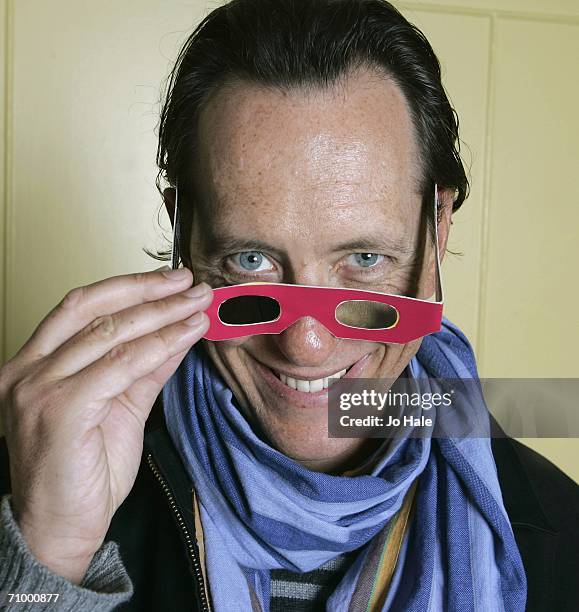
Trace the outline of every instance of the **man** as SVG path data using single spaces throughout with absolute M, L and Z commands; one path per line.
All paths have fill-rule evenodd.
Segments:
M 439 333 L 403 344 L 346 339 L 333 335 L 314 317 L 304 315 L 280 333 L 251 335 L 214 343 L 205 339 L 214 288 L 253 281 L 367 290 L 427 300 L 437 286 L 432 270 L 433 252 L 428 247 L 428 214 L 437 200 L 436 234 L 442 258 L 453 214 L 465 200 L 468 186 L 457 148 L 458 126 L 440 81 L 439 64 L 424 36 L 383 0 L 237 0 L 211 13 L 186 43 L 173 72 L 161 120 L 158 161 L 161 174 L 171 186 L 162 195 L 173 220 L 178 186 L 179 224 L 176 232 L 185 268 L 110 279 L 71 291 L 44 320 L 24 347 L 1 371 L 0 388 L 7 442 L 2 508 L 0 588 L 7 593 L 38 593 L 36 600 L 10 597 L 17 608 L 226 610 L 571 610 L 575 605 L 577 487 L 549 462 L 512 440 L 433 440 L 421 438 L 384 441 L 328 437 L 326 387 L 332 375 L 393 380 L 401 376 L 476 377 L 474 358 L 466 337 L 447 320 Z

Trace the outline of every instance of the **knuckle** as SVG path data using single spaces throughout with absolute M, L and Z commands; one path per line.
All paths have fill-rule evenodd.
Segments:
M 24 377 L 16 382 L 12 387 L 10 391 L 10 396 L 11 402 L 15 407 L 20 408 L 25 407 L 34 403 L 35 403 L 36 394 L 33 382 L 28 377 Z
M 158 300 L 151 303 L 152 308 L 159 314 L 163 315 L 171 313 L 175 308 L 175 306 L 181 303 L 180 301 L 175 299 L 175 296 L 169 296 L 169 297 Z
M 12 406 L 14 402 L 13 395 L 13 382 L 4 377 L 6 376 L 0 370 L 0 418 L 6 430 Z
M 3 399 L 6 396 L 11 385 L 12 378 L 11 371 L 12 368 L 10 360 L 0 369 L 0 403 Z
M 137 272 L 133 274 L 133 280 L 136 285 L 142 287 L 144 287 L 150 284 L 150 277 L 151 276 L 146 273 L 142 272 Z
M 159 331 L 152 334 L 155 342 L 155 350 L 161 358 L 165 361 L 171 358 L 173 354 L 169 340 L 164 334 Z
M 49 383 L 40 383 L 36 374 L 27 374 L 12 385 L 6 402 L 2 411 L 3 422 L 7 436 L 26 436 L 38 434 L 38 427 L 55 422 L 58 416 L 66 405 L 65 397 L 67 392 L 67 383 L 63 381 L 53 381 Z
M 117 365 L 126 365 L 130 364 L 134 357 L 134 351 L 130 343 L 125 344 L 121 344 L 116 346 L 108 352 L 108 359 Z
M 117 323 L 114 315 L 109 314 L 96 317 L 89 325 L 87 331 L 88 334 L 98 339 L 109 339 L 115 336 L 117 331 Z
M 61 302 L 61 307 L 66 310 L 78 308 L 84 299 L 86 291 L 86 287 L 78 287 L 71 290 L 66 294 Z

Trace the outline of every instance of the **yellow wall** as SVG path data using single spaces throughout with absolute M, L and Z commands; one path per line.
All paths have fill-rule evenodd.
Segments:
M 155 129 L 162 83 L 181 44 L 201 16 L 220 2 L 195 0 L 102 0 L 92 3 L 69 0 L 0 0 L 0 47 L 5 51 L 0 67 L 0 169 L 0 228 L 3 238 L 0 253 L 0 339 L 3 361 L 12 356 L 46 313 L 70 288 L 112 275 L 157 267 L 140 249 L 164 244 L 157 224 L 158 196 L 154 186 Z M 455 218 L 450 248 L 464 255 L 447 257 L 444 266 L 448 316 L 463 327 L 476 349 L 481 375 L 491 377 L 578 377 L 574 351 L 578 338 L 576 317 L 579 209 L 578 101 L 579 5 L 575 0 L 457 0 L 444 3 L 428 0 L 395 4 L 425 32 L 441 58 L 447 88 L 461 118 L 464 159 L 471 164 L 473 194 Z M 576 440 L 527 440 L 579 481 L 579 445 Z M 170 222 L 162 216 L 166 233 Z

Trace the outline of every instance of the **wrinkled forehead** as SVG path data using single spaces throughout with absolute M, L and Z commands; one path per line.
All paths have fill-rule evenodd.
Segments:
M 420 212 L 420 164 L 415 132 L 407 103 L 399 87 L 391 80 L 371 71 L 360 71 L 333 88 L 283 91 L 239 82 L 221 88 L 209 99 L 199 118 L 197 184 L 207 221 L 239 227 L 275 222 L 282 228 L 298 227 L 303 232 L 306 217 L 310 227 L 321 232 L 335 221 L 339 227 L 387 220 L 394 227 L 415 221 Z

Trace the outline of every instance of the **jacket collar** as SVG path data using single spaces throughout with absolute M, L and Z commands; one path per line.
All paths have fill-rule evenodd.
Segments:
M 144 454 L 151 457 L 170 489 L 180 512 L 186 524 L 187 529 L 190 533 L 195 534 L 195 523 L 192 509 L 193 501 L 193 486 L 180 456 L 171 439 L 165 423 L 162 399 L 161 393 L 157 398 L 145 427 Z
M 529 527 L 554 534 L 557 532 L 548 519 L 540 498 L 525 467 L 525 461 L 521 453 L 521 448 L 532 454 L 531 450 L 507 436 L 491 414 L 491 446 L 506 511 L 513 527 Z

